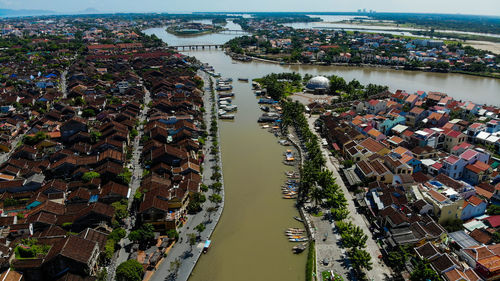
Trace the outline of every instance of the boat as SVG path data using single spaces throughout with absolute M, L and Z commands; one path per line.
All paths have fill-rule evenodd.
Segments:
M 222 108 L 228 112 L 233 112 L 237 110 L 238 109 L 237 105 L 230 104 L 226 104 L 228 105 L 224 105 L 220 107 Z
M 219 118 L 220 119 L 224 119 L 231 120 L 235 118 L 235 115 L 233 114 L 222 114 L 224 115 L 220 115 Z
M 232 85 L 228 85 L 227 84 L 223 85 L 218 85 L 216 88 L 217 91 L 229 91 L 233 89 Z
M 234 80 L 231 78 L 219 78 L 221 79 L 217 79 L 216 82 L 219 83 L 230 83 Z
M 219 93 L 218 96 L 219 98 L 234 97 L 235 95 L 236 94 L 232 92 L 230 93 Z
M 271 109 L 267 106 L 261 106 L 260 109 L 265 112 L 269 112 L 270 110 Z
M 247 78 L 238 78 L 238 80 L 243 82 L 247 82 L 250 80 Z
M 297 197 L 297 195 L 283 195 L 283 199 L 296 199 Z
M 286 231 L 307 231 L 305 229 L 299 228 L 287 228 Z
M 232 101 L 231 97 L 219 97 L 219 102 L 222 101 L 226 101 L 230 103 L 232 102 Z
M 303 242 L 308 241 L 308 238 L 304 238 L 306 237 L 302 238 L 289 238 L 289 241 L 292 242 Z
M 221 109 L 219 109 L 218 112 L 219 116 L 223 115 L 227 113 L 225 110 Z
M 211 242 L 211 240 L 206 240 L 204 245 L 203 252 L 204 253 L 206 254 L 210 246 Z
M 265 92 L 261 91 L 256 91 L 255 94 L 256 96 L 260 96 L 265 95 Z
M 308 243 L 306 242 L 307 243 L 303 243 L 299 245 L 293 247 L 292 250 L 295 254 L 298 254 L 304 251 L 307 247 Z
M 300 222 L 303 222 L 303 219 L 297 216 L 294 216 L 293 218 Z
M 285 146 L 289 146 L 291 145 L 289 141 L 287 140 L 282 140 L 284 139 L 278 141 L 280 145 Z
M 276 101 L 271 98 L 260 98 L 258 102 L 260 104 L 274 104 L 278 102 Z
M 252 87 L 255 89 L 260 89 L 261 88 L 260 83 L 256 82 L 257 81 L 252 81 Z

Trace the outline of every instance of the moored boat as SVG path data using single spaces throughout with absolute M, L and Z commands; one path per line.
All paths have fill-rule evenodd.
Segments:
M 304 251 L 307 247 L 307 243 L 308 245 L 307 241 L 306 243 L 303 243 L 299 245 L 293 247 L 292 250 L 295 254 L 298 254 Z
M 295 216 L 294 215 L 294 219 L 295 219 L 300 222 L 303 222 L 303 219 L 301 217 Z

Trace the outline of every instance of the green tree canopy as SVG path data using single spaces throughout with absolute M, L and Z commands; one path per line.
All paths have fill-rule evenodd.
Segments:
M 142 281 L 142 277 L 144 273 L 143 267 L 142 266 L 138 261 L 134 259 L 130 259 L 122 263 L 117 267 L 116 272 L 116 280 L 119 281 Z

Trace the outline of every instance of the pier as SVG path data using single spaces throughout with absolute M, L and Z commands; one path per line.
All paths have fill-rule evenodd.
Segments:
M 202 49 L 202 50 L 214 48 L 215 49 L 222 49 L 223 45 L 219 44 L 194 44 L 190 45 L 179 45 L 169 46 L 167 47 L 172 48 L 176 50 L 195 50 Z

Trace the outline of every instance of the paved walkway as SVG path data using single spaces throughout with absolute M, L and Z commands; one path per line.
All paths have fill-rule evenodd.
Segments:
M 203 250 L 205 240 L 209 239 L 213 232 L 222 214 L 224 204 L 224 186 L 220 194 L 223 198 L 223 202 L 218 206 L 217 211 L 210 215 L 206 210 L 210 207 L 217 207 L 207 198 L 214 193 L 210 188 L 205 194 L 207 200 L 202 206 L 202 211 L 195 215 L 188 215 L 188 219 L 185 225 L 179 229 L 180 235 L 179 240 L 170 251 L 167 256 L 159 266 L 157 270 L 150 279 L 150 281 L 163 281 L 167 280 L 176 281 L 187 281 Z M 202 179 L 204 184 L 208 186 L 214 182 L 210 178 L 212 173 L 212 169 L 215 165 L 214 156 L 209 153 L 212 143 L 209 136 L 206 142 L 204 148 L 205 159 L 203 165 L 203 172 Z M 193 229 L 200 223 L 205 224 L 206 229 L 200 234 L 201 238 L 199 242 L 192 248 L 189 244 L 188 234 L 197 232 Z M 204 116 L 207 126 L 210 126 L 211 110 L 212 105 L 215 101 L 211 100 L 210 90 L 206 90 L 203 98 L 206 111 Z M 181 263 L 177 272 L 171 271 L 171 263 L 178 259 Z M 209 88 L 209 77 L 204 73 L 197 73 L 204 78 L 206 88 Z M 219 164 L 222 172 L 222 159 L 219 151 Z M 224 182 L 222 177 L 221 182 Z
M 336 182 L 341 188 L 344 193 L 348 203 L 347 207 L 350 213 L 350 218 L 354 225 L 356 225 L 362 228 L 364 232 L 369 238 L 367 241 L 367 246 L 366 251 L 372 256 L 373 269 L 367 273 L 368 280 L 380 280 L 380 281 L 388 279 L 387 277 L 392 275 L 390 268 L 384 265 L 382 261 L 378 257 L 381 253 L 379 248 L 374 239 L 371 239 L 371 233 L 368 228 L 367 224 L 362 214 L 358 213 L 354 205 L 354 199 L 348 190 L 339 173 L 339 164 L 337 159 L 331 156 L 330 152 L 325 148 L 321 146 L 321 150 L 326 160 L 326 167 L 333 172 L 333 176 L 336 178 Z M 313 133 L 317 135 L 321 140 L 321 136 L 314 130 L 314 122 L 318 117 L 309 117 L 308 120 L 309 127 Z M 317 260 L 321 262 L 323 258 L 328 258 L 328 251 L 320 250 L 317 254 Z M 321 250 L 323 244 L 326 250 L 330 247 L 331 243 L 327 240 L 328 243 L 323 243 L 321 239 L 316 239 L 319 240 L 317 245 Z M 329 224 L 329 222 L 324 219 L 323 224 Z M 324 252 L 327 256 L 322 256 Z M 322 224 L 319 220 L 318 223 Z M 320 266 L 318 266 L 319 271 Z

